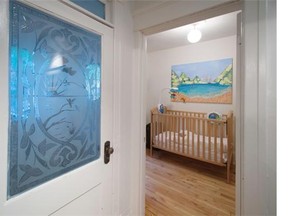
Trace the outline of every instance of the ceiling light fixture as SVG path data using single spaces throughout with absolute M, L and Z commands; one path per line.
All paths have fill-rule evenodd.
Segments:
M 189 32 L 187 36 L 187 40 L 191 43 L 195 43 L 199 42 L 202 36 L 202 35 L 201 31 L 195 28 L 195 25 L 194 28 Z

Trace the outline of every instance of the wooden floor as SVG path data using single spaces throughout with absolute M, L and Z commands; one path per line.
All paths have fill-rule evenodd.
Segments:
M 149 155 L 149 151 L 146 152 L 146 194 L 145 199 L 146 203 L 145 208 L 145 216 L 158 215 L 172 216 L 199 215 L 211 215 L 216 216 L 235 215 L 235 195 L 234 174 L 232 177 L 232 184 L 227 184 L 225 168 L 220 167 L 169 153 L 160 150 L 156 151 L 154 149 L 152 159 Z

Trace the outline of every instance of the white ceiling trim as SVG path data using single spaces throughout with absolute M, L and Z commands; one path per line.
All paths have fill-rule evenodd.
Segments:
M 242 8 L 242 2 L 239 0 L 221 4 L 201 11 L 196 12 L 192 14 L 181 17 L 167 22 L 143 29 L 140 31 L 145 35 L 150 35 L 164 31 L 193 23 L 225 14 L 241 10 Z

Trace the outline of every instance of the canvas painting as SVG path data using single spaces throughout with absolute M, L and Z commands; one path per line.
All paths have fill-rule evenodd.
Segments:
M 171 71 L 171 86 L 173 89 L 177 89 L 177 92 L 173 93 L 173 97 L 171 97 L 171 102 L 183 102 L 206 103 L 211 103 L 232 104 L 232 95 L 233 73 L 233 59 L 231 58 L 217 60 L 202 62 L 185 64 L 177 65 L 173 65 Z

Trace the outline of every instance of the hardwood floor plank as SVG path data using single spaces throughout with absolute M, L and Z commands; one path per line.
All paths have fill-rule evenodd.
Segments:
M 145 199 L 146 203 L 145 208 L 145 216 L 172 215 L 185 215 L 189 216 L 194 215 L 235 215 L 235 187 L 234 183 L 228 185 L 226 182 L 225 168 L 209 164 L 158 150 L 152 158 L 146 153 L 146 195 Z M 234 176 L 231 180 L 235 180 Z

